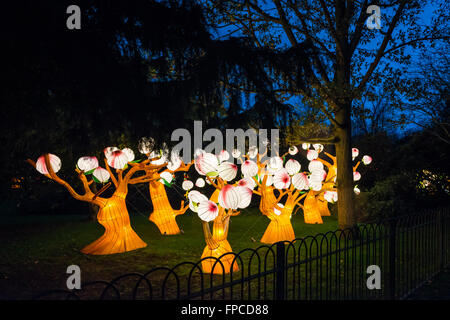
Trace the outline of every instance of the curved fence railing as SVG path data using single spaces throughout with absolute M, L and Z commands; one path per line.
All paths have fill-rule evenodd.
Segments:
M 233 264 L 237 264 L 239 270 L 226 274 L 204 274 L 201 269 L 201 262 L 206 259 L 215 259 L 214 269 L 224 269 L 220 258 L 209 257 L 196 262 L 182 262 L 171 268 L 163 267 L 153 268 L 144 274 L 136 273 L 124 274 L 110 281 L 96 281 L 82 284 L 81 290 L 55 290 L 40 294 L 34 299 L 102 299 L 163 300 L 182 299 L 215 300 L 220 299 L 235 300 L 333 300 L 356 299 L 404 299 L 450 263 L 450 218 L 449 209 L 445 208 L 358 226 L 352 229 L 340 230 L 299 238 L 291 242 L 281 242 L 271 245 L 263 245 L 255 249 L 245 249 L 239 252 L 224 254 L 233 256 Z M 369 266 L 378 266 L 380 288 L 369 289 L 367 282 L 372 273 L 368 274 L 367 270 Z

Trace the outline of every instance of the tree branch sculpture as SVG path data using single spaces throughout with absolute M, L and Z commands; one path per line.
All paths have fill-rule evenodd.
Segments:
M 83 157 L 78 160 L 76 172 L 82 183 L 85 193 L 81 194 L 77 193 L 71 185 L 59 177 L 56 173 L 61 168 L 61 161 L 57 156 L 49 154 L 42 155 L 36 162 L 29 159 L 28 162 L 40 172 L 50 179 L 65 187 L 69 192 L 73 198 L 94 204 L 98 206 L 97 220 L 105 229 L 104 234 L 98 239 L 81 250 L 84 254 L 102 255 L 127 252 L 148 246 L 134 231 L 131 226 L 128 212 L 125 201 L 126 196 L 128 192 L 128 184 L 137 182 L 131 178 L 137 171 L 154 170 L 160 166 L 150 165 L 148 159 L 139 163 L 133 162 L 134 158 L 134 154 L 132 150 L 127 148 L 120 150 L 114 147 L 105 148 L 105 163 L 106 169 L 99 167 L 97 157 Z M 109 198 L 100 196 L 110 186 L 110 182 L 94 194 L 89 187 L 93 182 L 102 183 L 106 183 L 110 178 L 115 186 L 115 190 Z M 116 169 L 117 179 L 111 169 L 111 166 Z M 87 175 L 92 175 L 92 180 L 87 180 Z
M 190 209 L 197 213 L 202 222 L 203 232 L 206 244 L 202 254 L 202 270 L 207 273 L 222 274 L 240 270 L 236 261 L 233 262 L 234 258 L 231 247 L 227 239 L 229 228 L 230 217 L 240 215 L 239 209 L 247 208 L 251 201 L 252 192 L 249 188 L 230 184 L 228 183 L 236 177 L 237 171 L 237 166 L 232 163 L 226 161 L 229 157 L 228 152 L 222 151 L 220 155 L 216 156 L 210 153 L 202 153 L 195 159 L 195 167 L 198 174 L 206 176 L 207 181 L 215 188 L 213 193 L 209 199 L 197 190 L 191 190 L 188 194 Z M 189 190 L 193 187 L 193 183 L 184 183 L 184 189 Z M 212 233 L 210 227 L 210 221 L 213 225 Z

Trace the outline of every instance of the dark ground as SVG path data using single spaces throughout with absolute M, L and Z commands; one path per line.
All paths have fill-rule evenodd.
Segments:
M 450 269 L 446 269 L 446 270 L 439 274 L 434 278 L 427 283 L 410 297 L 408 299 L 415 300 L 450 300 Z

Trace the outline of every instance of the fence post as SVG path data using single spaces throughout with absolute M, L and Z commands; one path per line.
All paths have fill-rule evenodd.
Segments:
M 277 242 L 276 245 L 276 257 L 277 255 L 276 262 L 276 300 L 284 300 L 285 298 L 285 270 L 286 266 L 285 255 L 285 247 L 284 242 Z
M 396 231 L 397 219 L 393 218 L 389 223 L 389 297 L 391 300 L 395 300 L 395 296 L 396 272 Z
M 440 270 L 438 271 L 443 271 L 445 267 L 446 250 L 444 240 L 445 239 L 444 234 L 445 222 L 444 215 L 444 211 L 442 208 L 439 213 L 439 226 L 438 228 L 439 232 L 440 252 Z

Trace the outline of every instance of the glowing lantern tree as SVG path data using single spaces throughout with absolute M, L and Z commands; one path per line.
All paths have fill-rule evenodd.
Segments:
M 295 239 L 295 234 L 291 222 L 291 218 L 295 208 L 298 206 L 302 207 L 300 201 L 305 197 L 304 190 L 308 189 L 308 181 L 306 175 L 300 172 L 301 166 L 299 162 L 293 159 L 288 160 L 284 165 L 284 159 L 287 154 L 295 155 L 298 150 L 294 147 L 281 157 L 277 156 L 262 162 L 267 150 L 262 154 L 258 154 L 257 147 L 251 147 L 248 153 L 241 158 L 242 163 L 241 168 L 244 177 L 238 184 L 252 188 L 257 187 L 254 193 L 261 196 L 260 207 L 260 211 L 271 220 L 260 242 L 271 244 L 280 241 L 291 241 Z M 286 196 L 284 204 L 279 202 Z M 278 196 L 273 192 L 278 190 Z
M 143 138 L 140 142 L 139 147 L 139 151 L 151 159 L 158 158 L 150 162 L 158 167 L 159 169 L 146 168 L 146 175 L 149 179 L 149 188 L 150 196 L 153 206 L 153 212 L 149 215 L 149 220 L 155 223 L 162 235 L 175 235 L 180 233 L 179 227 L 176 221 L 177 216 L 185 213 L 189 206 L 184 206 L 184 201 L 181 202 L 180 209 L 174 210 L 169 202 L 165 187 L 171 187 L 175 172 L 187 172 L 192 164 L 184 164 L 177 152 L 172 151 L 169 161 L 168 150 L 165 146 L 161 150 L 157 151 L 152 150 L 154 145 L 153 139 L 149 138 Z
M 301 145 L 303 149 L 307 150 L 307 159 L 310 161 L 308 167 L 310 174 L 308 178 L 310 186 L 310 188 L 304 202 L 304 213 L 305 223 L 323 223 L 321 216 L 331 216 L 328 207 L 328 203 L 324 196 L 327 191 L 331 198 L 327 197 L 330 200 L 334 200 L 333 196 L 337 196 L 336 190 L 334 186 L 336 179 L 336 158 L 333 156 L 325 152 L 326 155 L 332 159 L 333 163 L 331 164 L 319 158 L 319 154 L 323 151 L 323 145 L 319 144 L 313 144 L 313 149 L 310 149 L 310 143 L 305 143 Z M 324 168 L 324 164 L 328 170 L 328 173 Z
M 187 180 L 183 182 L 183 188 L 188 191 L 189 207 L 191 210 L 197 213 L 202 222 L 203 229 L 206 245 L 202 255 L 202 270 L 207 273 L 212 273 L 216 274 L 229 273 L 231 270 L 236 271 L 239 269 L 237 263 L 233 263 L 234 256 L 226 253 L 231 253 L 232 249 L 227 239 L 229 228 L 230 217 L 236 216 L 241 212 L 237 210 L 245 208 L 250 204 L 252 195 L 252 190 L 244 186 L 229 183 L 237 176 L 238 167 L 234 164 L 227 161 L 229 157 L 228 151 L 222 151 L 219 156 L 210 153 L 200 152 L 195 160 L 195 169 L 201 175 L 206 177 L 207 182 L 213 186 L 215 190 L 209 198 L 203 194 L 196 190 L 191 190 L 194 185 L 191 181 Z M 200 186 L 205 185 L 198 179 L 195 185 Z M 212 222 L 213 228 L 211 233 L 210 223 Z M 215 259 L 207 259 L 212 256 Z
M 312 145 L 314 149 L 310 149 L 310 143 L 303 143 L 301 147 L 307 151 L 307 157 L 310 161 L 308 169 L 311 173 L 310 177 L 310 181 L 318 181 L 323 177 L 323 181 L 321 187 L 312 187 L 308 193 L 304 203 L 305 223 L 307 214 L 317 216 L 317 212 L 319 212 L 321 216 L 330 216 L 330 212 L 328 206 L 328 202 L 333 203 L 337 202 L 337 191 L 335 186 L 337 173 L 337 164 L 336 157 L 326 152 L 323 153 L 332 160 L 329 162 L 318 157 L 323 150 L 323 145 L 319 144 Z M 357 181 L 361 179 L 361 174 L 357 171 L 356 171 L 361 161 L 360 161 L 353 167 L 354 175 L 354 181 Z M 372 162 L 372 158 L 366 155 L 361 158 L 364 165 L 368 165 Z M 352 159 L 354 160 L 359 154 L 359 150 L 356 148 L 352 148 Z M 354 190 L 357 195 L 361 192 L 356 185 Z M 324 172 L 324 164 L 328 171 Z
M 136 172 L 150 168 L 157 170 L 158 166 L 148 164 L 150 159 L 140 163 L 134 162 L 134 154 L 132 150 L 127 148 L 120 150 L 114 147 L 109 147 L 104 150 L 106 169 L 100 167 L 96 157 L 83 157 L 78 160 L 76 171 L 84 189 L 84 194 L 80 194 L 74 190 L 72 186 L 55 174 L 61 169 L 61 161 L 57 156 L 50 154 L 43 155 L 35 162 L 29 159 L 28 162 L 36 168 L 42 174 L 65 187 L 75 199 L 97 205 L 99 209 L 97 216 L 98 221 L 105 229 L 104 234 L 98 239 L 85 247 L 81 251 L 86 254 L 102 255 L 120 253 L 146 247 L 146 243 L 140 239 L 131 226 L 125 200 L 128 190 L 128 184 L 139 182 L 131 178 Z M 110 178 L 116 188 L 111 197 L 107 198 L 99 196 L 110 186 L 112 182 L 106 183 Z M 96 193 L 92 192 L 90 186 L 94 183 L 99 183 L 106 184 Z M 117 177 L 113 174 L 111 167 L 116 170 Z M 89 175 L 93 178 L 88 180 Z

